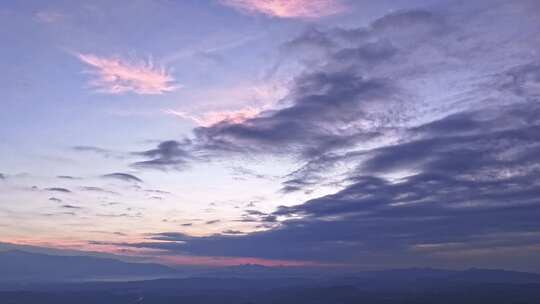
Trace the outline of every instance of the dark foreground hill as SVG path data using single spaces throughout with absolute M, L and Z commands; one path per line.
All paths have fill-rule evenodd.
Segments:
M 249 304 L 302 304 L 356 304 L 360 303 L 379 304 L 408 303 L 469 304 L 477 304 L 481 303 L 500 304 L 516 303 L 529 304 L 540 303 L 540 284 L 483 283 L 457 284 L 440 282 L 437 284 L 419 285 L 408 288 L 401 288 L 394 286 L 372 289 L 360 286 L 348 285 L 309 286 L 303 285 L 273 288 L 271 287 L 224 289 L 213 286 L 207 288 L 185 289 L 149 289 L 142 287 L 127 287 L 123 289 L 112 288 L 69 290 L 63 290 L 59 288 L 52 288 L 48 291 L 42 290 L 33 291 L 29 290 L 10 291 L 0 292 L 0 303 L 13 304 L 69 304 L 73 303 L 84 304 L 100 303 L 105 304 L 151 303 L 158 304 L 223 304 L 228 303 Z

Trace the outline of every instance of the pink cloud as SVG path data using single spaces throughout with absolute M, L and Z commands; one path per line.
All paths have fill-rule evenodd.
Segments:
M 247 13 L 261 13 L 270 16 L 284 18 L 317 18 L 337 14 L 343 12 L 346 7 L 338 0 L 221 0 L 221 3 Z
M 165 113 L 173 115 L 181 118 L 188 119 L 200 126 L 206 127 L 214 125 L 221 122 L 234 123 L 241 123 L 260 114 L 264 110 L 261 108 L 247 107 L 239 110 L 229 111 L 213 111 L 205 113 L 199 116 L 193 115 L 185 112 L 170 110 L 166 110 Z
M 150 61 L 140 61 L 136 62 L 123 60 L 118 58 L 105 58 L 90 54 L 77 54 L 77 58 L 94 69 L 90 72 L 96 77 L 89 83 L 100 92 L 115 94 L 120 94 L 130 92 L 141 94 L 161 94 L 173 91 L 180 87 L 174 83 L 174 79 L 163 67 L 157 67 Z

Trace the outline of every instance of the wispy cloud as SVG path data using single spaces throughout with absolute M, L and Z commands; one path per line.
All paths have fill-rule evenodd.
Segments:
M 231 123 L 236 124 L 241 123 L 260 114 L 262 110 L 261 108 L 251 107 L 247 107 L 242 109 L 230 111 L 215 111 L 204 113 L 199 116 L 180 111 L 170 110 L 163 111 L 167 114 L 173 115 L 181 118 L 190 120 L 200 126 L 207 127 L 223 122 Z
M 161 94 L 173 91 L 179 88 L 171 74 L 163 67 L 156 67 L 151 60 L 144 61 L 142 60 L 133 60 L 129 61 L 118 58 L 107 58 L 101 57 L 91 54 L 77 54 L 77 57 L 83 62 L 93 68 L 92 73 L 96 77 L 89 83 L 100 92 L 115 94 L 121 94 L 131 92 L 138 94 Z
M 208 110 L 186 110 L 164 109 L 162 112 L 166 114 L 175 116 L 184 119 L 190 120 L 199 126 L 207 127 L 221 123 L 239 124 L 258 116 L 263 112 L 272 110 L 276 108 L 280 100 L 285 96 L 286 92 L 283 88 L 285 85 L 271 84 L 253 84 L 236 87 L 223 89 L 205 93 L 209 99 L 219 100 L 225 103 L 230 103 L 230 101 L 243 101 L 243 105 L 234 105 L 232 109 Z
M 72 193 L 71 192 L 69 189 L 57 187 L 53 187 L 49 188 L 46 188 L 45 190 L 53 192 Z
M 251 13 L 259 13 L 274 17 L 285 18 L 317 18 L 337 14 L 343 12 L 345 9 L 345 5 L 338 0 L 221 0 L 222 4 L 232 7 L 244 12 Z
M 64 15 L 59 12 L 53 11 L 39 11 L 34 14 L 37 21 L 43 23 L 54 23 L 60 21 L 64 18 Z
M 115 179 L 127 182 L 142 182 L 142 180 L 136 176 L 131 174 L 126 173 L 122 173 L 116 172 L 118 173 L 114 173 L 102 175 L 103 178 Z

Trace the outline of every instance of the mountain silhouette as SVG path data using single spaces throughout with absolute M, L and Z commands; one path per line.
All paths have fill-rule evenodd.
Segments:
M 18 250 L 10 250 L 8 251 L 0 252 L 0 280 L 48 280 L 48 281 L 73 279 L 80 280 L 99 278 L 128 277 L 147 277 L 172 275 L 176 273 L 176 270 L 163 265 L 146 263 L 140 263 L 126 262 L 109 258 L 105 258 L 88 256 L 65 256 L 34 253 Z

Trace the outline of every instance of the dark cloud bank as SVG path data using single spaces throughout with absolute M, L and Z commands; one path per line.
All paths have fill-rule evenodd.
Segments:
M 294 158 L 302 165 L 284 181 L 283 192 L 287 193 L 318 186 L 325 178 L 324 172 L 343 162 L 350 168 L 338 183 L 341 187 L 336 193 L 310 200 L 299 205 L 279 208 L 270 214 L 260 214 L 252 210 L 246 214 L 262 223 L 272 220 L 274 229 L 248 234 L 227 233 L 206 237 L 193 237 L 180 233 L 168 232 L 152 236 L 144 243 L 120 245 L 164 249 L 173 253 L 303 260 L 364 265 L 463 265 L 521 267 L 540 264 L 540 102 L 540 57 L 535 51 L 540 45 L 540 7 L 535 1 L 481 2 L 473 4 L 457 3 L 444 9 L 398 12 L 383 17 L 364 28 L 311 29 L 283 46 L 292 57 L 297 51 L 312 57 L 304 71 L 295 78 L 289 94 L 279 109 L 265 112 L 242 123 L 224 122 L 195 130 L 193 139 L 185 142 L 165 141 L 155 149 L 139 153 L 149 159 L 133 165 L 143 167 L 183 167 L 200 151 L 221 157 L 235 153 L 283 155 Z

